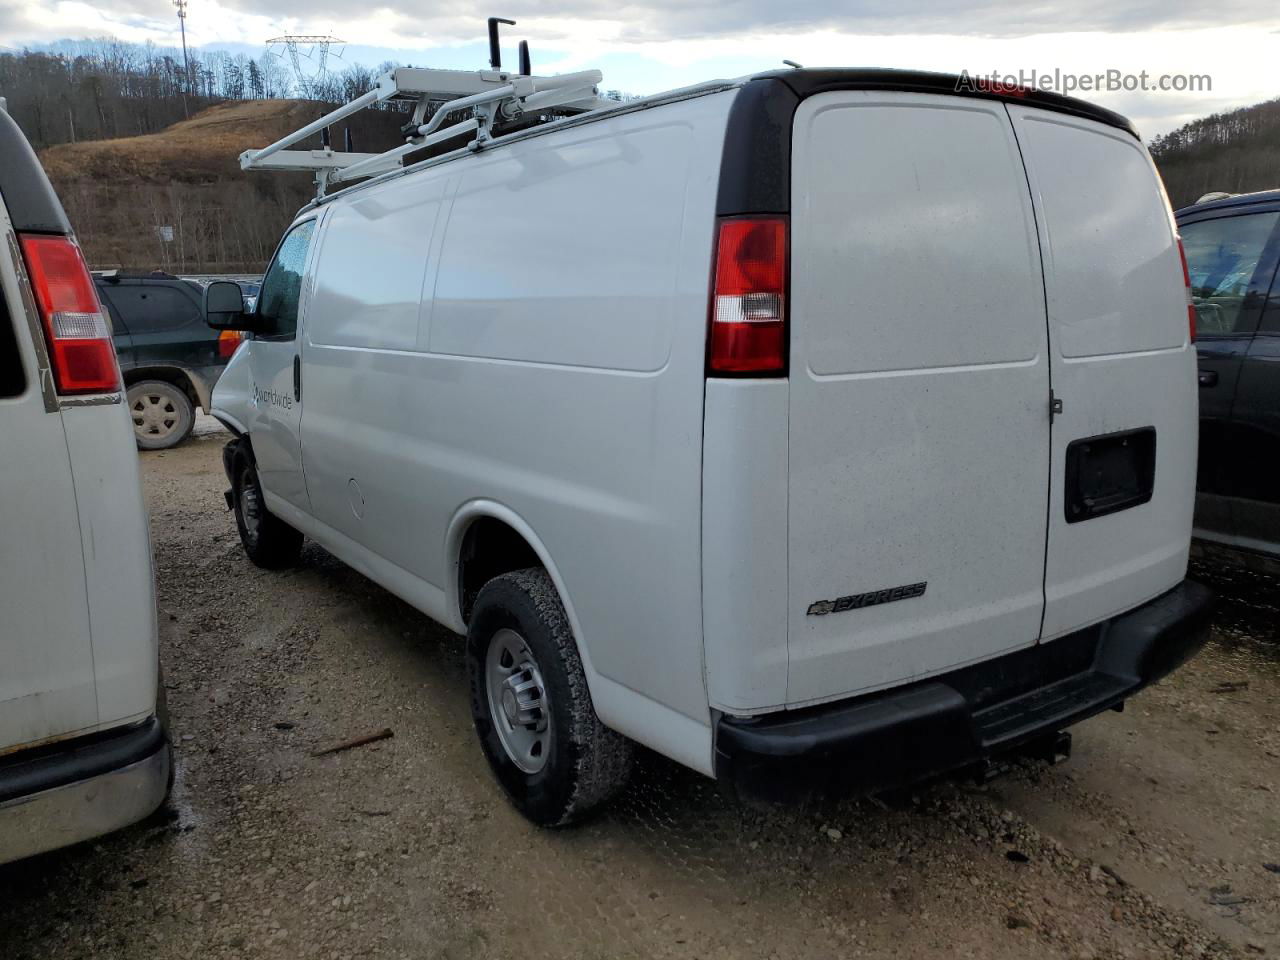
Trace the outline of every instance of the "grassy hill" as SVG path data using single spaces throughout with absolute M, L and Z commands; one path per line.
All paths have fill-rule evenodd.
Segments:
M 1243 193 L 1280 187 L 1280 98 L 1194 121 L 1152 142 L 1151 149 L 1175 209 L 1192 203 L 1205 193 L 1216 191 Z
M 41 159 L 62 200 L 93 268 L 165 269 L 174 272 L 234 272 L 262 270 L 283 230 L 296 211 L 315 194 L 310 175 L 240 171 L 238 155 L 246 149 L 263 147 L 331 109 L 329 104 L 295 100 L 252 100 L 221 103 L 151 135 L 56 145 L 41 152 Z M 398 128 L 404 117 L 398 113 L 365 111 L 350 119 L 356 150 L 384 150 L 400 142 Z M 160 227 L 173 227 L 173 241 L 163 241 Z M 335 145 L 342 144 L 341 127 L 332 131 Z M 301 146 L 319 147 L 319 136 Z

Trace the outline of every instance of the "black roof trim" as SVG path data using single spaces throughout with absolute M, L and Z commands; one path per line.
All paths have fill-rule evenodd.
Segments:
M 934 93 L 993 100 L 1030 106 L 1093 120 L 1125 131 L 1140 140 L 1139 135 L 1128 119 L 1119 114 L 1085 101 L 1052 92 L 1023 88 L 991 89 L 984 77 L 970 77 L 936 72 L 870 68 L 778 70 L 758 77 L 779 79 L 792 88 L 800 98 L 834 90 L 885 90 Z
M 793 115 L 801 100 L 820 93 L 839 90 L 884 90 L 941 94 L 1017 103 L 1100 122 L 1139 137 L 1129 121 L 1119 114 L 1074 98 L 1041 91 L 995 91 L 984 88 L 979 77 L 964 85 L 960 76 L 939 73 L 885 69 L 788 69 L 759 74 L 745 81 L 738 91 L 728 117 L 717 202 L 717 215 L 786 214 L 790 209 L 790 170 Z
M 1190 204 L 1175 211 L 1175 216 L 1179 217 L 1208 211 L 1223 210 L 1260 204 L 1274 203 L 1280 201 L 1280 188 L 1250 193 L 1240 194 L 1207 202 Z
M 774 78 L 748 82 L 739 90 L 730 108 L 726 129 L 717 199 L 717 215 L 722 216 L 749 214 L 786 214 L 790 207 L 790 168 L 793 116 L 801 98 L 788 86 Z
M 64 210 L 37 157 L 20 128 L 7 112 L 0 110 L 0 194 L 16 231 L 69 235 L 72 231 Z

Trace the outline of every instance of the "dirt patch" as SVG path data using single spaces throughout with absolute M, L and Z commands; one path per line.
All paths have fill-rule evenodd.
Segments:
M 538 831 L 512 812 L 490 777 L 470 728 L 460 640 L 310 544 L 296 570 L 266 573 L 247 563 L 221 500 L 220 435 L 203 434 L 170 452 L 143 455 L 158 573 L 162 643 L 178 750 L 178 781 L 170 810 L 137 827 L 81 847 L 0 869 L 0 940 L 5 958 L 110 957 L 360 957 L 773 957 L 1162 958 L 1280 954 L 1280 823 L 1277 727 L 1280 667 L 1247 643 L 1219 642 L 1164 684 L 1075 730 L 1076 756 L 1062 767 L 1027 765 L 986 787 L 943 784 L 923 789 L 893 808 L 867 799 L 824 797 L 802 807 L 756 810 L 729 803 L 706 779 L 646 753 L 626 794 L 595 821 L 566 831 Z M 395 737 L 321 758 L 314 750 L 386 727 Z

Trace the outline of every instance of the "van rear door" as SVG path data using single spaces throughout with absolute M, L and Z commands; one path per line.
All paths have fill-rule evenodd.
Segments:
M 1034 644 L 1040 631 L 1049 468 L 1049 371 L 1044 296 L 1034 214 L 1018 146 L 1003 102 L 910 92 L 846 90 L 815 94 L 800 102 L 793 124 L 790 361 L 788 704 L 799 705 L 889 686 Z
M 1008 106 L 1026 165 L 1040 232 L 1049 327 L 1052 388 L 1063 409 L 1053 419 L 1043 639 L 1048 640 L 1122 612 L 1176 585 L 1185 576 L 1194 498 L 1197 409 L 1195 355 L 1190 340 L 1186 294 L 1173 223 L 1157 172 L 1144 147 L 1131 133 L 1091 120 L 1017 105 Z

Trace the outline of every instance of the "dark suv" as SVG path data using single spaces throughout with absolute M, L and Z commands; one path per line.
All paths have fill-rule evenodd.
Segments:
M 212 331 L 203 320 L 202 289 L 197 283 L 161 273 L 131 275 L 116 271 L 95 273 L 97 292 L 111 314 L 114 342 L 124 380 L 138 447 L 145 449 L 166 449 L 184 440 L 193 429 L 197 405 L 208 412 L 213 385 L 241 340 L 238 335 Z
M 1195 534 L 1202 549 L 1224 547 L 1252 568 L 1280 573 L 1280 284 L 1277 280 L 1277 264 L 1280 260 L 1280 190 L 1233 196 L 1219 194 L 1176 212 L 1185 249 L 1197 319 L 1200 401 L 1200 437 Z

